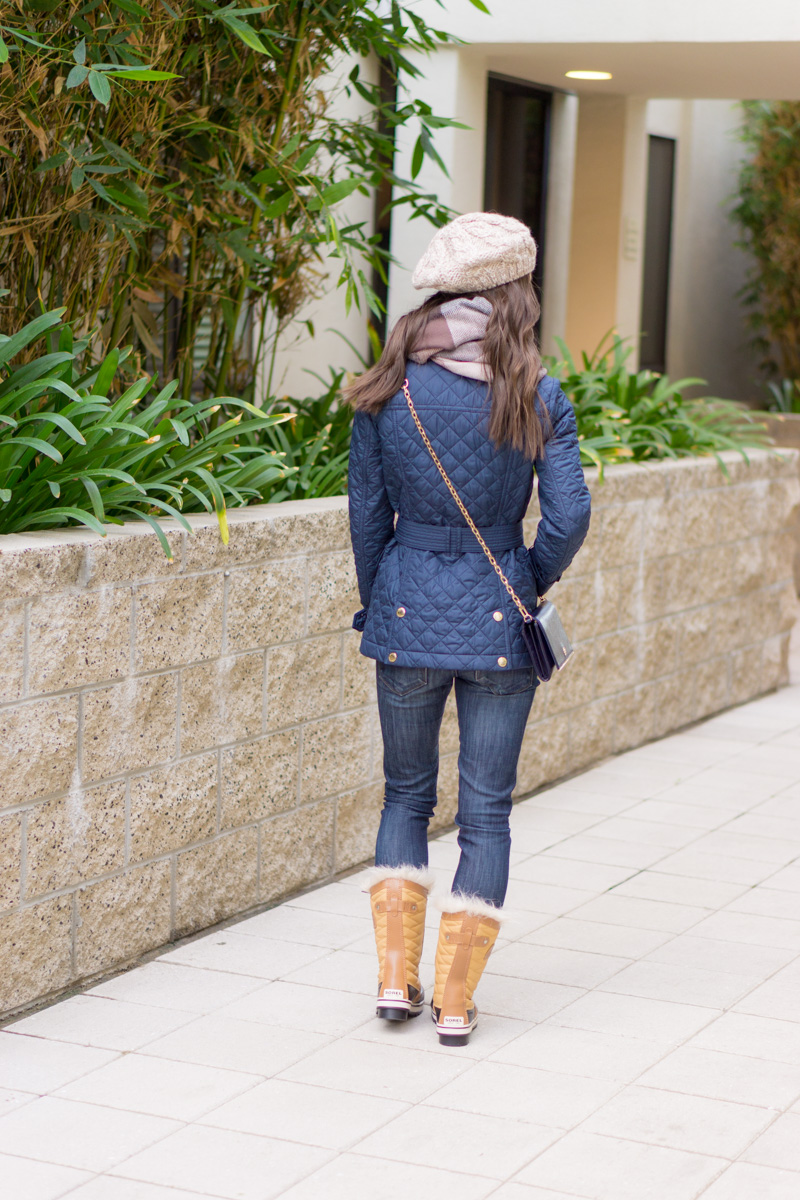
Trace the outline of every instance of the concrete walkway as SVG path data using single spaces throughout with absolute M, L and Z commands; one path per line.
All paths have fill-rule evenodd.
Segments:
M 509 905 L 519 916 L 496 950 L 478 993 L 482 1019 L 468 1048 L 439 1048 L 427 1014 L 402 1027 L 373 1019 L 375 968 L 368 908 L 358 874 L 182 946 L 159 959 L 9 1026 L 0 1035 L 0 1192 L 6 1200 L 199 1200 L 210 1196 L 237 1200 L 359 1200 L 428 1196 L 440 1200 L 562 1200 L 566 1197 L 627 1200 L 796 1200 L 800 1193 L 800 668 L 796 662 L 792 687 L 599 766 L 516 807 Z M 451 834 L 431 844 L 431 859 L 446 888 L 458 853 Z M 433 935 L 426 944 L 424 982 L 432 980 Z

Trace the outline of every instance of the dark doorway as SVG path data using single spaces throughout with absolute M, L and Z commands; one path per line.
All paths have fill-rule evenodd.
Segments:
M 666 358 L 674 178 L 676 139 L 650 135 L 649 139 L 648 172 L 641 321 L 640 362 L 641 367 L 663 373 L 666 369 Z
M 540 296 L 543 270 L 547 167 L 551 101 L 551 93 L 514 80 L 490 75 L 488 81 L 484 209 L 515 217 L 529 226 L 539 248 L 534 279 Z
M 374 205 L 374 229 L 381 250 L 388 256 L 391 248 L 391 213 L 392 185 L 391 176 L 395 143 L 394 129 L 382 113 L 378 122 L 378 130 L 386 145 L 386 155 L 383 165 L 384 171 L 375 190 Z M 369 322 L 383 346 L 387 335 L 388 279 L 389 264 L 387 256 L 384 262 L 384 272 L 374 269 L 372 273 L 371 286 L 383 308 L 380 314 L 370 313 Z M 397 105 L 397 79 L 386 59 L 380 58 L 379 63 L 379 87 L 381 104 L 390 108 Z

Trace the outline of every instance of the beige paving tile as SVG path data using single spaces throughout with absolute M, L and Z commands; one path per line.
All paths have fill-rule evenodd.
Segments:
M 354 1029 L 374 1015 L 374 1003 L 361 995 L 337 990 L 281 981 L 276 981 L 219 1010 L 218 1015 L 267 1026 L 284 1027 L 327 1034 L 340 1035 Z
M 476 1001 L 480 1013 L 485 1015 L 494 1014 L 526 1021 L 539 1021 L 544 1020 L 573 1002 L 585 992 L 581 989 L 564 985 L 487 974 L 483 978 L 480 988 L 476 995 Z
M 597 837 L 650 845 L 657 848 L 674 849 L 682 847 L 695 840 L 699 836 L 696 827 L 670 822 L 650 820 L 640 815 L 635 821 L 627 814 L 608 819 L 593 827 L 592 834 Z
M 328 1043 L 332 1035 L 287 1028 L 268 1032 L 263 1025 L 253 1021 L 241 1021 L 216 1013 L 196 1020 L 148 1044 L 143 1053 L 161 1058 L 248 1073 L 252 1076 L 272 1076 Z
M 782 1170 L 791 1171 L 800 1171 L 800 1112 L 785 1112 L 741 1155 L 749 1163 L 759 1163 L 763 1166 L 776 1166 Z
M 15 1023 L 12 1028 L 15 1034 L 27 1034 L 37 1037 L 120 1051 L 128 1051 L 136 1049 L 193 1019 L 194 1013 L 125 1002 L 91 995 L 78 995 L 70 998 Z
M 519 1120 L 511 1122 L 488 1116 L 418 1104 L 357 1144 L 356 1152 L 395 1162 L 404 1162 L 497 1179 L 507 1179 L 559 1137 L 553 1129 Z
M 512 876 L 510 880 L 505 905 L 510 911 L 519 910 L 549 914 L 556 916 L 569 912 L 578 907 L 594 895 L 592 891 L 541 883 L 524 881 Z
M 677 875 L 752 886 L 761 882 L 774 874 L 775 865 L 766 861 L 752 860 L 705 852 L 693 845 L 661 859 L 657 867 L 660 872 Z
M 763 1108 L 633 1085 L 615 1097 L 584 1123 L 583 1130 L 595 1133 L 730 1159 L 737 1157 L 747 1146 L 773 1119 L 773 1114 Z
M 70 1194 L 70 1200 L 208 1200 L 208 1194 L 165 1187 L 140 1181 L 122 1179 L 103 1174 Z
M 616 867 L 600 864 L 581 862 L 571 859 L 534 855 L 510 871 L 512 878 L 534 883 L 553 885 L 586 891 L 590 890 L 600 892 L 620 884 L 625 880 L 630 879 L 635 869 L 627 867 Z
M 621 896 L 614 892 L 596 898 L 574 911 L 572 915 L 578 919 L 645 928 L 674 933 L 680 933 L 695 925 L 709 914 L 701 907 Z
M 611 785 L 599 785 L 597 789 L 593 788 L 590 775 L 583 775 L 547 790 L 535 796 L 535 803 L 542 808 L 553 808 L 563 811 L 593 814 L 600 816 L 616 814 L 634 806 L 641 798 L 621 794 Z
M 347 883 L 334 883 L 313 890 L 292 900 L 288 906 L 294 908 L 337 915 L 363 917 L 369 916 L 369 901 L 367 896 L 361 892 L 360 887 Z
M 716 910 L 743 895 L 744 885 L 661 873 L 657 868 L 641 871 L 614 889 L 613 894 Z
M 427 1006 L 418 1017 L 404 1024 L 400 1024 L 379 1019 L 373 1017 L 348 1035 L 361 1041 L 400 1046 L 453 1057 L 457 1060 L 464 1059 L 481 1060 L 490 1056 L 501 1047 L 513 1042 L 522 1034 L 533 1027 L 532 1022 L 493 1014 L 480 1018 L 466 1046 L 452 1047 L 440 1045 L 430 1018 L 430 1010 Z
M 758 837 L 777 838 L 785 838 L 790 841 L 800 842 L 800 809 L 793 801 L 791 808 L 784 809 L 782 815 L 774 815 L 769 812 L 769 806 L 775 804 L 779 798 L 780 795 L 748 813 L 736 818 L 725 827 L 728 832 Z M 795 755 L 800 761 L 800 747 Z
M 800 954 L 800 922 L 736 912 L 727 910 L 712 914 L 696 925 L 693 931 L 697 936 L 720 940 L 784 948 Z
M 518 1037 L 514 1042 L 500 1048 L 492 1054 L 491 1061 L 509 1062 L 518 1066 L 623 1083 L 630 1082 L 660 1058 L 664 1052 L 662 1046 L 647 1040 L 558 1026 L 550 1022 L 544 1022 Z
M 705 834 L 695 844 L 695 848 L 702 853 L 708 853 L 763 862 L 768 861 L 780 866 L 787 865 L 800 855 L 800 842 L 793 841 L 780 837 L 755 836 L 751 833 L 732 832 L 727 828 L 721 828 Z
M 594 824 L 601 818 L 601 814 L 571 812 L 565 809 L 555 809 L 542 807 L 537 802 L 537 797 L 514 805 L 510 818 L 512 834 L 525 830 L 555 831 L 566 834 L 581 832 Z
M 745 1163 L 734 1163 L 703 1194 L 703 1200 L 751 1200 L 797 1200 L 798 1190 L 798 1178 L 796 1173 L 783 1171 Z
M 377 993 L 377 960 L 372 947 L 369 953 L 356 953 L 349 949 L 330 952 L 318 957 L 312 962 L 286 975 L 286 981 L 318 987 L 329 988 L 370 997 Z
M 300 944 L 263 937 L 248 937 L 228 929 L 195 940 L 162 956 L 159 962 L 233 973 L 264 979 L 280 978 L 321 956 L 324 952 L 323 947 Z
M 755 915 L 789 920 L 800 921 L 800 899 L 793 893 L 770 887 L 768 878 L 762 885 L 749 889 L 727 905 L 727 911 L 748 913 Z
M 182 1128 L 157 1144 L 127 1159 L 115 1173 L 125 1178 L 137 1179 L 169 1187 L 182 1188 L 229 1200 L 267 1200 L 283 1194 L 292 1184 L 312 1172 L 330 1158 L 331 1152 L 319 1148 L 282 1141 L 266 1136 L 258 1136 L 194 1125 Z
M 565 840 L 546 852 L 550 856 L 565 858 L 614 866 L 625 866 L 633 868 L 643 868 L 650 866 L 664 856 L 666 850 L 642 842 L 626 841 L 587 834 L 580 834 Z
M 697 1005 L 718 1009 L 728 1007 L 756 985 L 758 978 L 730 973 L 721 973 L 697 967 L 642 960 L 627 967 L 600 985 L 600 990 L 610 992 Z
M 800 892 L 800 864 L 793 864 L 769 876 L 768 881 L 768 885 L 770 889 L 780 889 L 792 892 Z
M 234 929 L 236 935 L 282 941 L 330 950 L 343 948 L 372 931 L 372 924 L 368 911 L 363 917 L 347 916 L 293 907 L 285 904 L 235 924 Z
M 502 1185 L 498 1190 L 492 1193 L 492 1200 L 565 1200 L 566 1193 L 526 1185 L 515 1181 L 511 1181 Z
M 642 1075 L 638 1081 L 641 1085 L 773 1109 L 782 1109 L 800 1094 L 800 1074 L 796 1067 L 777 1062 L 763 1061 L 737 1054 L 699 1049 L 692 1046 L 684 1046 L 674 1051 Z
M 524 940 L 541 944 L 560 946 L 564 948 L 601 953 L 636 959 L 672 939 L 672 934 L 667 932 L 577 919 L 571 916 L 561 918 L 543 926 L 525 937 Z
M 666 942 L 649 953 L 648 958 L 652 960 L 682 966 L 689 966 L 717 972 L 752 975 L 765 978 L 789 962 L 794 956 L 794 951 L 784 948 L 732 942 L 697 936 L 692 930 Z
M 738 1011 L 790 1021 L 800 1021 L 800 969 L 796 961 L 740 1000 L 734 1007 Z
M 728 815 L 714 808 L 704 808 L 698 805 L 683 804 L 662 798 L 641 802 L 626 812 L 626 817 L 632 821 L 639 820 L 668 823 L 705 830 L 717 828 L 728 820 Z
M 498 1182 L 478 1176 L 455 1173 L 408 1163 L 389 1165 L 385 1162 L 368 1156 L 351 1153 L 340 1155 L 327 1165 L 281 1195 L 286 1200 L 352 1200 L 358 1197 L 383 1196 L 386 1192 L 388 1178 L 391 1182 L 392 1195 L 435 1196 L 439 1200 L 481 1200 L 495 1191 Z
M 56 1093 L 57 1097 L 185 1121 L 191 1121 L 254 1086 L 253 1074 L 132 1053 L 125 1055 L 111 1063 L 65 1086 Z
M 212 1011 L 262 986 L 263 979 L 219 970 L 204 970 L 158 959 L 104 982 L 89 991 L 88 996 L 99 997 L 162 1008 L 201 1013 Z
M 536 1159 L 520 1173 L 519 1180 L 594 1200 L 640 1200 L 649 1196 L 673 1200 L 693 1200 L 725 1165 L 725 1160 L 576 1130 L 569 1134 Z
M 49 1092 L 111 1061 L 117 1056 L 116 1051 L 92 1048 L 14 1033 L 15 1026 L 10 1024 L 5 1031 L 0 1031 L 0 1077 L 7 1086 L 41 1094 Z
M 14 1091 L 8 1088 L 0 1087 L 0 1119 L 7 1113 L 16 1109 L 36 1098 L 36 1094 L 31 1091 Z
M 683 1041 L 699 1031 L 713 1019 L 715 1009 L 640 997 L 615 995 L 596 991 L 585 995 L 552 1017 L 553 1024 L 652 1040 L 665 1046 Z
M 752 746 L 738 752 L 725 764 L 731 769 L 772 777 L 783 778 L 794 781 L 797 777 L 797 752 L 794 747 L 778 745 L 773 741 L 766 745 Z
M 395 1100 L 419 1102 L 447 1082 L 469 1069 L 472 1062 L 455 1057 L 430 1054 L 398 1045 L 374 1044 L 352 1039 L 341 1039 L 316 1052 L 282 1073 L 281 1078 L 329 1089 L 350 1091 Z
M 9 1154 L 0 1154 L 0 1177 L 5 1195 L 16 1200 L 55 1200 L 73 1189 L 83 1181 L 91 1177 L 89 1173 L 69 1167 L 55 1165 Z
M 628 964 L 628 960 L 624 958 L 538 945 L 522 942 L 516 942 L 500 950 L 493 952 L 486 969 L 486 973 L 567 985 L 582 988 L 592 988 L 615 974 Z
M 745 1049 L 748 1057 L 775 1061 L 800 1066 L 800 1023 L 787 1022 L 771 1018 L 733 1012 L 729 1012 L 722 1015 L 707 1027 L 697 1033 L 690 1043 L 692 1047 L 716 1050 L 728 1053 L 741 1053 Z
M 374 1130 L 398 1117 L 408 1106 L 403 1102 L 341 1090 L 332 1093 L 326 1088 L 288 1081 L 284 1079 L 272 1079 L 257 1085 L 235 1099 L 216 1108 L 201 1118 L 200 1124 L 258 1135 L 268 1134 L 272 1137 L 332 1149 L 342 1149 L 352 1146 Z
M 609 1099 L 618 1089 L 618 1085 L 612 1082 L 491 1061 L 475 1064 L 457 1078 L 428 1097 L 427 1103 L 433 1106 L 453 1109 L 511 1121 L 521 1119 L 551 1128 L 568 1129 L 584 1119 Z
M 96 1105 L 45 1096 L 5 1116 L 0 1123 L 0 1152 L 8 1153 L 95 1172 L 108 1170 L 139 1150 L 156 1142 L 178 1128 L 178 1122 L 149 1115 L 121 1111 Z
M 686 733 L 666 737 L 631 751 L 625 757 L 630 760 L 640 761 L 652 759 L 661 762 L 697 765 L 697 769 L 730 759 L 731 747 L 727 739 L 712 737 L 713 731 L 706 728 L 707 736 L 700 740 Z

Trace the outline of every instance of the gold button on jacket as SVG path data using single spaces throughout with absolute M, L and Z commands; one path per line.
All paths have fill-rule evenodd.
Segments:
M 507 658 L 503 656 L 499 656 L 497 660 L 498 666 L 503 667 L 507 667 Z
M 397 658 L 397 654 L 395 652 L 391 652 L 388 656 L 388 660 L 391 664 L 395 662 Z

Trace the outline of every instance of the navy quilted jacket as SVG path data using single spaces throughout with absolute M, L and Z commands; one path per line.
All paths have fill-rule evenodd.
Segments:
M 363 632 L 360 652 L 381 662 L 466 670 L 528 667 L 531 663 L 522 639 L 520 615 L 483 553 L 424 550 L 397 542 L 394 516 L 436 527 L 466 525 L 421 439 L 400 390 L 375 417 L 357 412 L 354 421 L 349 473 L 350 524 L 362 609 L 354 618 L 353 627 Z M 542 457 L 533 464 L 517 451 L 495 447 L 488 437 L 488 390 L 486 384 L 456 375 L 433 363 L 418 365 L 408 362 L 407 371 L 412 398 L 423 426 L 472 519 L 480 527 L 518 523 L 526 513 L 536 469 L 541 516 L 534 547 L 511 549 L 495 554 L 499 564 L 528 609 L 561 576 L 584 540 L 590 520 L 590 499 L 580 462 L 574 411 L 555 378 L 544 376 L 538 391 L 550 414 L 553 430 Z

